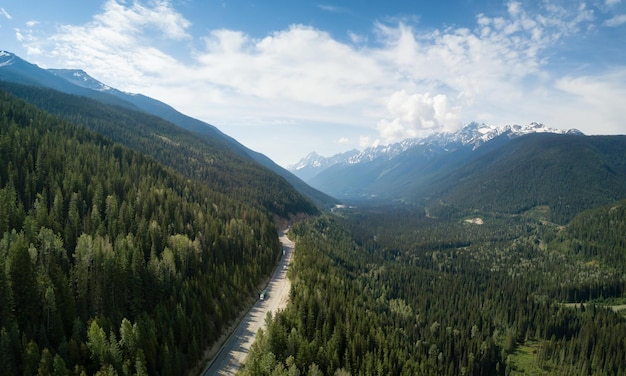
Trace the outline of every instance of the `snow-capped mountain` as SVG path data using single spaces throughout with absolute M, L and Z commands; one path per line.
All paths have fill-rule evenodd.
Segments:
M 48 69 L 48 71 L 76 85 L 93 90 L 103 92 L 116 91 L 118 90 L 110 87 L 111 86 L 106 85 L 90 76 L 84 71 L 79 69 Z
M 0 51 L 0 67 L 13 64 L 14 58 L 15 60 L 15 55 L 12 54 L 6 51 Z
M 296 164 L 289 167 L 291 171 L 306 181 L 325 170 L 335 165 L 347 164 L 352 165 L 381 159 L 390 160 L 411 149 L 421 147 L 423 153 L 452 149 L 462 146 L 470 146 L 475 150 L 487 142 L 497 137 L 502 136 L 513 138 L 532 133 L 581 134 L 581 132 L 575 129 L 564 130 L 552 128 L 540 123 L 533 122 L 527 125 L 509 125 L 499 126 L 483 124 L 472 122 L 456 132 L 438 132 L 423 138 L 413 138 L 394 143 L 367 148 L 360 152 L 355 150 L 345 153 L 338 154 L 328 158 L 312 153 L 308 155 Z
M 502 135 L 506 135 L 510 138 L 518 137 L 524 135 L 534 133 L 576 134 L 583 134 L 575 129 L 563 130 L 552 128 L 540 123 L 534 122 L 527 125 L 506 125 L 498 127 L 492 125 L 480 124 L 473 122 L 456 132 L 450 134 L 444 133 L 435 134 L 424 140 L 431 141 L 439 140 L 444 144 L 457 142 L 463 145 L 473 145 L 474 150 L 494 138 Z
M 310 153 L 297 164 L 289 167 L 291 168 L 289 169 L 300 170 L 309 166 L 318 168 L 319 167 L 325 167 L 342 161 L 351 156 L 360 153 L 355 149 L 344 153 L 335 155 L 335 156 L 328 158 L 321 156 L 315 152 Z
M 321 156 L 315 152 L 312 152 L 305 157 L 296 164 L 287 167 L 288 170 L 295 174 L 301 179 L 305 180 L 311 178 L 327 168 L 333 165 L 343 162 L 360 153 L 358 150 L 354 149 L 347 152 L 338 154 L 328 158 Z

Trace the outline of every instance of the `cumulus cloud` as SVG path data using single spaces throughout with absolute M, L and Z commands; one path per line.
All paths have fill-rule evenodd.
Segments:
M 359 146 L 362 148 L 371 147 L 375 147 L 379 145 L 380 144 L 380 140 L 376 139 L 372 139 L 371 137 L 367 136 L 360 136 L 359 141 Z
M 371 84 L 382 78 L 379 64 L 350 46 L 337 42 L 328 33 L 303 25 L 292 25 L 289 29 L 276 32 L 262 39 L 252 39 L 240 32 L 227 30 L 212 31 L 205 41 L 206 50 L 196 56 L 204 78 L 216 84 L 227 87 L 231 87 L 245 94 L 267 99 L 284 99 L 324 106 L 341 106 L 369 97 L 375 89 Z
M 205 50 L 198 53 L 197 60 L 204 79 L 222 88 L 257 99 L 312 105 L 322 109 L 316 116 L 342 107 L 356 119 L 369 118 L 384 140 L 414 136 L 426 130 L 451 130 L 460 127 L 465 109 L 489 100 L 505 102 L 514 107 L 525 94 L 524 86 L 529 77 L 536 81 L 543 80 L 545 59 L 540 54 L 560 37 L 573 32 L 590 17 L 584 6 L 571 12 L 556 6 L 542 17 L 527 13 L 519 2 L 509 2 L 508 17 L 490 17 L 478 15 L 476 28 L 451 28 L 423 33 L 402 22 L 391 24 L 381 22 L 375 23 L 375 35 L 379 38 L 376 47 L 358 45 L 363 39 L 357 36 L 352 37 L 353 45 L 339 42 L 323 31 L 304 25 L 293 25 L 285 30 L 275 32 L 264 38 L 254 39 L 239 31 L 214 30 L 205 38 Z
M 442 94 L 432 96 L 428 93 L 422 94 L 417 93 L 410 95 L 404 91 L 400 91 L 394 93 L 389 99 L 387 105 L 387 109 L 392 116 L 392 120 L 384 119 L 378 122 L 378 128 L 383 138 L 388 142 L 394 141 L 406 138 L 414 138 L 428 130 L 447 131 L 452 131 L 458 129 L 461 124 L 459 108 L 450 106 L 447 96 Z
M 92 27 L 98 27 L 110 29 L 117 29 L 122 33 L 136 35 L 146 30 L 155 29 L 161 32 L 165 37 L 177 40 L 188 38 L 191 36 L 185 31 L 191 24 L 181 14 L 175 11 L 167 1 L 157 1 L 150 7 L 145 6 L 138 2 L 134 2 L 129 8 L 116 0 L 110 0 L 105 3 L 103 13 L 95 17 Z

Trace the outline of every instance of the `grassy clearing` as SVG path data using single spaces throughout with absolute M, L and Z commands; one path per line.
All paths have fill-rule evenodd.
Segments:
M 539 359 L 537 355 L 541 350 L 542 342 L 532 340 L 518 346 L 517 347 L 514 353 L 509 355 L 507 361 L 511 371 L 511 375 L 529 375 L 533 376 L 546 375 L 550 375 L 554 372 L 553 368 L 547 365 L 539 366 Z
M 530 209 L 522 213 L 522 217 L 534 219 L 543 221 L 547 221 L 550 217 L 551 212 L 549 207 L 547 205 L 543 205 L 541 206 L 537 206 Z

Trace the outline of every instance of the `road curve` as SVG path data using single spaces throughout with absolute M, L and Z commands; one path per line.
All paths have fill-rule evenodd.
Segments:
M 269 310 L 273 313 L 287 305 L 291 284 L 286 275 L 288 266 L 295 248 L 295 243 L 288 239 L 284 231 L 278 234 L 284 254 L 274 272 L 267 287 L 265 300 L 256 300 L 254 305 L 238 325 L 217 354 L 208 364 L 201 374 L 205 376 L 220 375 L 235 375 L 243 363 L 253 342 L 258 329 L 264 325 L 266 315 Z

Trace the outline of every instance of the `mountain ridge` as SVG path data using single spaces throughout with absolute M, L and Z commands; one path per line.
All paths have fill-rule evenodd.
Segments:
M 429 206 L 447 206 L 469 212 L 474 211 L 520 214 L 540 208 L 547 210 L 547 219 L 564 225 L 579 212 L 626 198 L 626 156 L 623 152 L 626 148 L 626 136 L 580 136 L 568 134 L 530 134 L 512 140 L 504 146 L 498 147 L 471 160 L 440 179 L 432 182 L 434 189 L 422 187 L 413 191 L 413 200 L 428 191 L 431 196 Z
M 9 51 L 0 51 L 0 80 L 26 85 L 44 87 L 59 91 L 64 93 L 83 96 L 105 104 L 118 106 L 135 111 L 139 111 L 162 118 L 182 128 L 195 133 L 209 143 L 223 145 L 239 155 L 263 166 L 284 179 L 301 193 L 321 207 L 333 207 L 337 200 L 311 187 L 299 178 L 280 166 L 264 155 L 246 147 L 233 138 L 220 131 L 217 127 L 202 121 L 183 114 L 167 104 L 141 94 L 128 93 L 114 88 L 95 79 L 80 69 L 44 69 L 30 63 Z
M 109 86 L 95 79 L 81 69 L 49 69 L 48 71 L 77 85 L 93 90 L 110 94 L 130 103 L 138 109 L 160 117 L 188 130 L 206 137 L 214 138 L 224 143 L 240 155 L 251 159 L 272 171 L 285 179 L 300 192 L 322 207 L 333 207 L 337 200 L 312 188 L 298 177 L 279 165 L 263 154 L 247 148 L 236 140 L 222 132 L 215 126 L 183 114 L 168 104 L 141 94 L 128 93 Z
M 288 166 L 287 169 L 307 182 L 326 169 L 338 164 L 356 164 L 373 161 L 379 158 L 392 159 L 414 147 L 432 147 L 444 149 L 454 147 L 471 145 L 473 149 L 477 149 L 485 143 L 495 138 L 503 135 L 512 138 L 532 133 L 584 134 L 576 129 L 561 130 L 549 127 L 541 123 L 533 122 L 527 125 L 508 125 L 498 126 L 472 122 L 455 132 L 438 132 L 422 138 L 410 138 L 394 143 L 369 147 L 361 151 L 354 149 L 350 151 L 336 154 L 330 157 L 323 157 L 314 152 L 308 155 L 295 164 Z
M 434 216 L 450 218 L 479 213 L 510 215 L 520 215 L 528 211 L 540 210 L 543 218 L 563 225 L 579 212 L 599 205 L 603 205 L 626 197 L 626 163 L 623 152 L 626 148 L 626 136 L 587 136 L 576 130 L 557 130 L 538 123 L 500 127 L 472 123 L 454 134 L 435 134 L 420 140 L 411 139 L 398 143 L 370 149 L 326 168 L 308 181 L 313 186 L 353 205 L 391 204 L 424 207 Z

